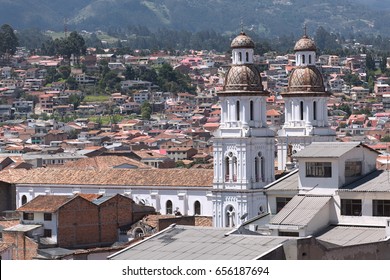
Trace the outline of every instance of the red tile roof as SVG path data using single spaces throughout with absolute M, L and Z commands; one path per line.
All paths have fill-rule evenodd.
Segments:
M 25 184 L 60 185 L 99 185 L 122 186 L 160 186 L 203 187 L 211 188 L 213 180 L 213 170 L 199 169 L 194 170 L 190 169 L 113 169 L 91 170 L 83 170 L 52 168 L 38 168 L 25 171 L 25 176 L 16 181 L 17 183 Z

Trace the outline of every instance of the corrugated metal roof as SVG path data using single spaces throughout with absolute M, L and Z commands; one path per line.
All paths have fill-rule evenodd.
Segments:
M 95 203 L 93 204 L 99 205 L 105 202 L 113 197 L 114 196 L 105 196 L 101 197 L 92 201 L 92 203 Z
M 226 260 L 230 259 L 235 260 L 243 259 L 250 260 L 255 258 L 279 246 L 291 238 L 283 237 L 264 236 L 242 235 L 237 235 L 233 234 L 225 236 L 227 229 L 183 226 L 175 226 L 157 234 L 150 238 L 134 245 L 109 257 L 110 259 L 119 260 L 129 260 L 133 259 L 144 260 L 172 260 L 176 259 L 185 260 L 209 260 L 213 259 L 220 260 Z
M 326 157 L 324 158 L 334 157 L 338 158 L 339 157 L 361 144 L 360 142 L 314 142 L 309 145 L 302 150 L 293 155 L 294 158 L 309 158 Z
M 327 232 L 317 237 L 317 240 L 327 242 L 326 247 L 349 246 L 369 243 L 381 241 L 386 239 L 385 227 L 369 227 L 347 226 L 335 226 L 330 228 Z
M 377 170 L 352 183 L 342 187 L 339 192 L 351 191 L 356 192 L 390 192 L 390 175 L 389 171 Z
M 42 227 L 42 225 L 26 224 L 19 224 L 14 226 L 13 226 L 9 228 L 2 230 L 4 231 L 21 232 L 28 232 L 35 229 Z
M 298 181 L 299 175 L 298 168 L 290 173 L 265 187 L 264 189 L 267 191 L 281 191 L 279 190 L 286 191 L 298 191 L 299 186 Z
M 270 224 L 285 225 L 289 225 L 304 226 L 308 224 L 315 216 L 328 202 L 332 198 L 329 196 L 303 196 L 297 195 L 292 198 L 282 210 L 271 219 Z

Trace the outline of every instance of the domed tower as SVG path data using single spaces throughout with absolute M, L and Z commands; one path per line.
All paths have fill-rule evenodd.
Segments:
M 295 53 L 296 68 L 291 71 L 288 83 L 287 91 L 282 94 L 285 104 L 285 122 L 281 130 L 278 131 L 278 143 L 277 147 L 278 157 L 278 169 L 282 170 L 286 169 L 286 164 L 289 163 L 291 155 L 313 142 L 324 141 L 335 141 L 335 132 L 329 127 L 328 120 L 327 101 L 330 94 L 325 89 L 323 78 L 321 73 L 315 65 L 316 57 L 316 46 L 314 41 L 305 34 L 304 36 L 296 42 L 294 49 Z
M 260 74 L 253 62 L 254 48 L 254 41 L 242 31 L 231 43 L 232 53 L 232 64 L 226 75 L 223 90 L 217 93 L 219 97 L 222 112 L 220 126 L 214 138 L 213 148 L 214 158 L 214 199 L 213 203 L 214 209 L 214 226 L 219 227 L 231 227 L 236 226 L 245 220 L 253 217 L 266 208 L 266 200 L 261 189 L 274 180 L 274 153 L 275 137 L 274 132 L 267 127 L 266 120 L 266 99 L 269 93 L 264 90 Z

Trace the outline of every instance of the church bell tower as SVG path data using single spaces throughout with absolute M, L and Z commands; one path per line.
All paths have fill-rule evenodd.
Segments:
M 231 43 L 232 53 L 232 64 L 226 75 L 223 90 L 217 93 L 219 97 L 222 112 L 220 126 L 214 138 L 213 150 L 214 156 L 213 203 L 213 213 L 214 227 L 236 227 L 244 221 L 257 215 L 266 209 L 266 198 L 262 190 L 264 186 L 274 181 L 275 137 L 274 132 L 266 126 L 266 99 L 269 93 L 264 90 L 260 74 L 254 63 L 254 41 L 242 31 Z

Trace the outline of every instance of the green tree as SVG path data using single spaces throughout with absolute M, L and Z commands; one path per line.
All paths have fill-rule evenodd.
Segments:
M 17 48 L 19 44 L 18 39 L 15 34 L 13 29 L 10 25 L 6 24 L 3 24 L 0 28 L 0 55 L 7 54 L 11 55 L 15 54 Z
M 86 47 L 85 42 L 82 36 L 80 35 L 75 31 L 72 31 L 69 36 L 65 38 L 57 39 L 54 41 L 58 54 L 62 55 L 69 59 L 70 59 L 71 55 L 79 56 L 86 53 Z
M 147 101 L 145 101 L 141 106 L 141 118 L 147 120 L 149 120 L 151 116 L 152 110 L 151 104 Z
M 136 73 L 132 66 L 131 65 L 127 65 L 124 74 L 126 80 L 134 80 L 136 77 Z

